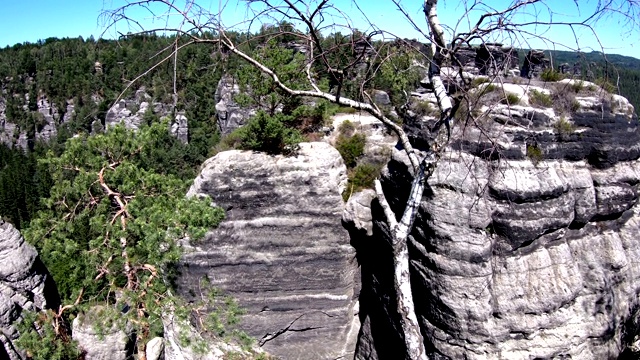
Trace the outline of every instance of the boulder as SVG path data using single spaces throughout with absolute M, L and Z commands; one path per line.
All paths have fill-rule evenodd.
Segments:
M 132 356 L 133 350 L 132 333 L 130 329 L 123 329 L 116 319 L 111 318 L 109 321 L 115 321 L 111 326 L 104 324 L 105 320 L 101 316 L 105 309 L 103 306 L 96 306 L 86 313 L 80 313 L 72 322 L 72 339 L 77 342 L 79 348 L 83 351 L 85 360 L 127 360 Z M 108 316 L 114 316 L 117 312 L 110 310 Z
M 157 337 L 150 340 L 146 345 L 146 354 L 147 360 L 165 360 L 164 351 L 164 339 L 160 337 Z
M 179 280 L 180 293 L 187 297 L 199 294 L 199 282 L 203 277 L 235 298 L 246 311 L 239 328 L 256 338 L 266 351 L 283 359 L 327 359 L 353 356 L 358 325 L 356 300 L 357 294 L 355 253 L 349 242 L 349 235 L 340 222 L 344 205 L 341 194 L 346 184 L 346 169 L 337 150 L 325 143 L 301 143 L 297 155 L 289 157 L 237 150 L 222 152 L 206 161 L 187 196 L 209 195 L 215 204 L 225 209 L 227 218 L 203 240 L 189 245 L 183 258 L 182 276 Z
M 374 102 L 375 103 L 380 106 L 392 106 L 391 101 L 389 95 L 384 91 L 379 90 L 375 90 L 374 89 L 372 98 Z
M 342 221 L 348 225 L 344 226 L 348 229 L 353 228 L 358 231 L 362 231 L 368 236 L 373 235 L 373 225 L 372 220 L 371 205 L 376 196 L 375 191 L 370 189 L 366 189 L 351 195 L 348 200 L 342 216 Z

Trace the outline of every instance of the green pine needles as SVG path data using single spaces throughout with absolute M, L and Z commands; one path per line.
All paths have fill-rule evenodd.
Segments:
M 48 338 L 71 345 L 67 327 L 69 317 L 93 305 L 99 305 L 116 315 L 119 324 L 133 326 L 137 339 L 137 352 L 144 351 L 146 341 L 162 332 L 161 314 L 177 304 L 171 290 L 176 271 L 176 265 L 181 253 L 175 241 L 187 237 L 194 241 L 202 238 L 207 230 L 217 226 L 224 217 L 224 211 L 211 205 L 208 199 L 185 198 L 188 182 L 164 171 L 157 163 L 149 161 L 149 155 L 155 149 L 163 147 L 158 142 L 167 132 L 167 122 L 153 124 L 135 133 L 120 126 L 110 129 L 107 133 L 94 136 L 82 135 L 68 140 L 64 151 L 58 158 L 50 152 L 41 162 L 48 167 L 53 181 L 49 197 L 24 233 L 26 239 L 37 248 L 43 261 L 56 282 L 63 304 L 73 305 L 57 312 L 48 312 L 40 326 L 47 330 L 38 332 L 33 327 L 23 326 L 20 346 L 29 351 L 34 359 L 50 358 L 54 348 L 56 354 L 74 354 Z M 41 344 L 45 340 L 52 345 L 43 350 Z M 126 312 L 119 311 L 125 307 L 131 309 Z M 51 323 L 61 325 L 48 328 Z

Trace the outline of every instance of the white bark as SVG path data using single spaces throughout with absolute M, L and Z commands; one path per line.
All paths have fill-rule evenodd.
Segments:
M 452 103 L 444 86 L 440 73 L 443 58 L 444 58 L 443 52 L 446 51 L 446 44 L 444 40 L 444 32 L 439 20 L 437 13 L 437 0 L 425 0 L 424 5 L 424 10 L 429 26 L 432 39 L 432 45 L 433 57 L 429 72 L 429 77 L 442 115 L 446 122 L 449 120 L 452 107 Z
M 338 104 L 367 112 L 382 122 L 398 136 L 400 142 L 407 153 L 412 164 L 415 170 L 419 167 L 419 162 L 413 150 L 408 137 L 401 127 L 393 121 L 385 116 L 382 111 L 371 104 L 357 101 L 343 97 L 338 97 L 332 94 L 315 89 L 314 91 L 304 90 L 295 90 L 290 88 L 280 80 L 277 74 L 259 61 L 255 59 L 238 49 L 232 42 L 227 39 L 223 39 L 221 43 L 232 52 L 239 56 L 257 68 L 272 79 L 276 85 L 282 90 L 294 96 L 305 96 L 309 97 L 322 98 Z M 314 83 L 310 84 L 315 88 Z
M 425 162 L 423 162 L 416 172 L 412 183 L 411 190 L 401 221 L 397 221 L 384 195 L 380 182 L 376 179 L 375 186 L 379 201 L 385 214 L 390 229 L 394 261 L 394 274 L 393 279 L 398 311 L 400 316 L 400 323 L 403 331 L 406 349 L 408 357 L 413 360 L 428 360 L 424 346 L 424 342 L 415 310 L 410 279 L 410 263 L 407 243 L 407 239 L 418 211 L 424 190 L 425 176 Z

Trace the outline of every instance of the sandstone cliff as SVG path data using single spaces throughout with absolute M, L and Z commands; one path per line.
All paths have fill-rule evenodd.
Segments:
M 171 134 L 175 136 L 184 143 L 188 143 L 188 121 L 184 111 L 175 111 L 174 106 L 160 102 L 153 102 L 151 96 L 145 92 L 144 88 L 137 90 L 133 99 L 122 99 L 111 107 L 108 111 L 105 118 L 105 125 L 107 128 L 119 124 L 123 124 L 126 128 L 136 130 L 140 128 L 144 123 L 145 114 L 149 111 L 153 114 L 159 117 L 170 117 L 173 115 L 169 130 Z
M 57 308 L 59 300 L 55 287 L 50 276 L 39 259 L 36 250 L 24 240 L 19 231 L 10 224 L 0 220 L 0 359 L 23 360 L 23 354 L 12 343 L 19 335 L 13 323 L 19 320 L 23 310 L 35 311 L 46 308 Z
M 555 358 L 594 359 L 616 358 L 634 338 L 640 288 L 640 215 L 637 203 L 640 180 L 640 131 L 631 106 L 621 97 L 576 95 L 577 107 L 561 114 L 559 110 L 529 107 L 525 91 L 520 105 L 492 104 L 482 132 L 474 128 L 455 127 L 449 144 L 428 183 L 409 243 L 412 283 L 418 315 L 431 359 L 547 359 Z M 354 241 L 362 269 L 362 290 L 360 298 L 362 327 L 357 352 L 359 359 L 399 359 L 403 353 L 391 282 L 392 262 L 383 215 L 373 200 L 373 237 L 362 236 Z M 383 184 L 387 198 L 398 213 L 403 208 L 412 177 L 406 157 L 399 150 L 395 152 L 383 175 Z M 417 137 L 425 133 L 417 122 L 409 132 Z
M 217 205 L 226 209 L 227 218 L 202 241 L 187 249 L 180 284 L 181 293 L 187 296 L 197 295 L 199 280 L 204 277 L 233 296 L 247 312 L 242 321 L 241 328 L 256 338 L 266 351 L 286 359 L 327 359 L 352 357 L 358 328 L 356 292 L 357 268 L 354 250 L 349 243 L 349 237 L 340 220 L 343 207 L 341 192 L 346 182 L 346 170 L 338 152 L 327 143 L 302 143 L 296 157 L 273 156 L 247 151 L 229 151 L 220 153 L 206 162 L 189 192 L 189 196 L 209 195 Z
M 228 134 L 245 124 L 256 112 L 255 108 L 242 107 L 236 102 L 235 97 L 241 93 L 240 87 L 236 79 L 230 75 L 225 75 L 220 80 L 217 86 L 215 96 L 216 105 L 215 106 L 218 126 L 221 134 Z

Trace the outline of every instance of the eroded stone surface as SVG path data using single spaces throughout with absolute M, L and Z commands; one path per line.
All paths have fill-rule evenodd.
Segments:
M 81 313 L 72 321 L 72 339 L 78 343 L 78 348 L 82 350 L 84 354 L 84 359 L 89 360 L 128 360 L 132 354 L 133 350 L 131 345 L 132 341 L 132 334 L 130 330 L 125 331 L 115 324 L 110 327 L 100 323 L 98 316 L 104 309 L 99 306 L 94 306 L 88 314 Z
M 124 125 L 127 129 L 137 130 L 143 125 L 145 125 L 145 115 L 148 111 L 161 118 L 171 118 L 168 131 L 174 136 L 184 143 L 188 143 L 188 119 L 183 111 L 175 111 L 174 105 L 157 102 L 153 102 L 151 97 L 143 88 L 136 91 L 134 99 L 122 99 L 111 107 L 108 111 L 105 118 L 105 126 L 108 128 L 120 124 Z
M 12 343 L 19 335 L 14 325 L 20 318 L 23 310 L 35 311 L 47 308 L 57 308 L 59 300 L 55 286 L 52 282 L 48 273 L 39 259 L 37 252 L 32 246 L 27 243 L 16 228 L 0 219 L 0 345 L 0 358 L 5 351 L 6 357 L 12 360 L 21 360 L 24 355 Z
M 453 128 L 451 145 L 442 155 L 435 172 L 430 178 L 409 242 L 412 283 L 416 307 L 430 359 L 597 359 L 616 358 L 625 347 L 636 341 L 632 319 L 639 308 L 640 276 L 640 216 L 637 204 L 640 173 L 638 124 L 629 115 L 581 108 L 570 116 L 575 126 L 570 134 L 559 134 L 553 126 L 560 116 L 551 112 L 544 121 L 534 121 L 532 114 L 547 110 L 504 105 L 495 107 L 484 134 L 473 128 Z M 373 236 L 366 246 L 358 246 L 358 258 L 362 266 L 363 293 L 360 298 L 362 327 L 357 353 L 360 359 L 397 359 L 403 356 L 403 343 L 398 324 L 391 281 L 392 263 L 383 215 L 374 200 L 372 208 L 374 222 Z M 397 149 L 383 174 L 383 185 L 387 197 L 397 214 L 403 210 L 410 186 L 411 177 L 406 156 Z M 527 148 L 533 146 L 540 150 L 541 158 L 533 161 Z
M 198 281 L 206 276 L 213 285 L 221 288 L 237 299 L 246 310 L 241 326 L 248 334 L 257 338 L 265 350 L 284 359 L 327 359 L 353 356 L 357 327 L 352 326 L 358 319 L 354 316 L 356 263 L 354 249 L 350 246 L 348 234 L 340 223 L 344 204 L 340 194 L 346 184 L 346 169 L 337 151 L 326 143 L 301 143 L 298 155 L 293 157 L 275 156 L 247 151 L 229 151 L 220 153 L 206 162 L 189 192 L 189 196 L 209 195 L 217 205 L 226 209 L 226 219 L 202 241 L 187 249 L 180 284 L 181 293 L 187 296 L 198 293 Z
M 231 76 L 223 76 L 219 82 L 215 93 L 217 120 L 220 131 L 224 136 L 237 128 L 245 124 L 251 116 L 255 115 L 255 109 L 240 106 L 235 99 L 241 92 L 240 87 L 235 79 Z

